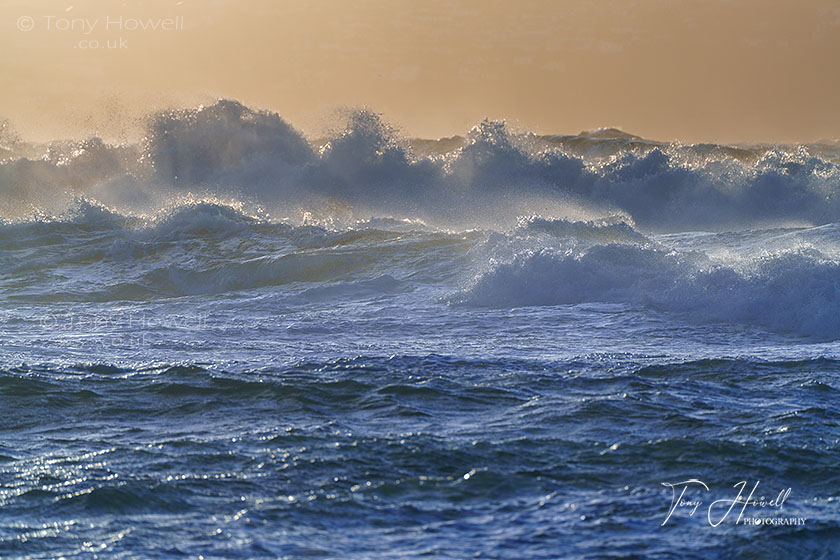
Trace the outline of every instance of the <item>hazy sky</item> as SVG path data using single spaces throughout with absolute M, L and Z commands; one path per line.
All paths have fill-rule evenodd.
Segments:
M 647 137 L 691 141 L 790 141 L 840 137 L 840 3 L 836 0 L 641 0 L 471 1 L 167 0 L 124 2 L 101 0 L 42 1 L 4 0 L 0 6 L 0 117 L 10 118 L 24 136 L 41 139 L 58 135 L 99 133 L 116 139 L 129 132 L 133 117 L 155 107 L 193 105 L 225 96 L 278 112 L 294 125 L 315 132 L 336 106 L 364 105 L 383 114 L 410 135 L 433 137 L 462 133 L 484 117 L 501 118 L 539 133 L 570 133 L 602 126 L 616 126 Z M 181 16 L 176 29 L 165 19 Z M 157 29 L 139 29 L 138 20 Z

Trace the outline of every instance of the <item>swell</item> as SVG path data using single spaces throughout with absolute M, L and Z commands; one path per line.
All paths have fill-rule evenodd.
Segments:
M 441 408 L 455 407 L 462 412 L 477 410 L 482 406 L 519 403 L 526 399 L 517 390 L 494 386 L 481 379 L 484 373 L 505 367 L 525 367 L 514 361 L 497 361 L 475 362 L 447 356 L 363 356 L 315 362 L 302 362 L 282 367 L 237 372 L 193 364 L 155 365 L 137 368 L 98 364 L 24 366 L 0 371 L 0 392 L 4 397 L 17 399 L 19 405 L 38 403 L 31 412 L 22 412 L 18 418 L 3 420 L 1 424 L 7 428 L 13 425 L 18 429 L 37 426 L 37 409 L 47 405 L 70 414 L 79 407 L 97 410 L 99 415 L 151 414 L 172 416 L 196 412 L 198 403 L 206 412 L 249 403 L 269 410 L 281 405 L 290 413 L 327 410 L 342 412 L 358 410 L 374 415 L 392 412 L 400 416 L 438 414 Z M 444 376 L 433 375 L 434 370 L 443 372 Z M 464 377 L 449 377 L 459 371 Z
M 63 406 L 112 406 L 115 399 L 136 414 L 167 406 L 159 399 L 198 399 L 212 406 L 226 406 L 248 401 L 298 402 L 302 405 L 338 410 L 385 408 L 396 404 L 429 403 L 445 408 L 455 401 L 478 412 L 483 405 L 518 406 L 527 403 L 534 391 L 560 384 L 570 391 L 649 389 L 659 384 L 708 383 L 728 386 L 749 385 L 779 389 L 789 386 L 797 391 L 810 391 L 829 402 L 840 389 L 833 377 L 840 360 L 828 357 L 771 360 L 747 357 L 724 357 L 677 361 L 631 354 L 613 362 L 607 375 L 595 355 L 560 361 L 514 358 L 473 359 L 447 355 L 387 355 L 366 355 L 300 362 L 258 369 L 221 369 L 202 363 L 123 365 L 96 363 L 22 365 L 0 371 L 0 386 L 3 396 L 17 400 L 16 406 L 25 406 L 21 399 Z
M 357 293 L 381 288 L 392 289 L 404 278 L 411 277 L 414 282 L 441 282 L 452 278 L 458 262 L 481 234 L 452 234 L 431 229 L 420 222 L 384 219 L 359 221 L 334 229 L 316 225 L 294 225 L 245 212 L 241 205 L 230 205 L 214 200 L 188 201 L 148 216 L 124 215 L 83 198 L 76 200 L 75 206 L 56 218 L 15 221 L 0 225 L 0 261 L 5 266 L 0 275 L 0 284 L 9 300 L 33 302 L 144 300 L 192 295 L 209 295 L 276 286 L 314 286 L 323 291 Z
M 643 234 L 626 216 L 584 221 L 527 217 L 508 231 L 445 232 L 418 223 L 396 220 L 366 220 L 337 229 L 311 225 L 292 225 L 215 201 L 193 201 L 147 217 L 124 215 L 80 198 L 75 209 L 60 218 L 11 222 L 0 226 L 0 262 L 4 265 L 0 281 L 6 300 L 31 303 L 136 301 L 187 296 L 206 296 L 276 287 L 301 296 L 297 303 L 368 299 L 406 294 L 422 286 L 434 286 L 436 292 L 417 297 L 476 307 L 507 308 L 582 304 L 591 302 L 614 303 L 673 314 L 695 323 L 726 323 L 752 325 L 778 332 L 832 340 L 840 337 L 840 245 L 835 224 L 812 228 L 751 231 L 711 235 L 652 236 Z

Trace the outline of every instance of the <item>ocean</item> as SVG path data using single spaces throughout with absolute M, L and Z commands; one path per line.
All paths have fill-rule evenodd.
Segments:
M 223 100 L 212 106 L 164 112 L 151 119 L 143 140 L 115 145 L 95 138 L 38 145 L 0 136 L 0 333 L 0 558 L 840 558 L 840 145 L 831 142 L 794 146 L 688 145 L 647 140 L 611 129 L 566 136 L 537 135 L 497 121 L 483 121 L 462 137 L 430 141 L 405 139 L 377 114 L 358 110 L 325 139 L 306 138 L 277 115 Z

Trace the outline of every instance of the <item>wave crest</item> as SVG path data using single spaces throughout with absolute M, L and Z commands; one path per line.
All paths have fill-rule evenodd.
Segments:
M 95 137 L 81 142 L 51 143 L 38 158 L 17 146 L 12 153 L 29 155 L 0 160 L 0 192 L 5 216 L 25 214 L 35 208 L 56 214 L 57 198 L 65 204 L 78 194 L 88 194 L 124 210 L 155 210 L 186 191 L 224 198 L 233 197 L 274 208 L 313 207 L 326 202 L 335 206 L 348 205 L 358 212 L 421 219 L 431 223 L 466 226 L 496 224 L 520 215 L 582 207 L 599 213 L 623 213 L 647 231 L 716 230 L 786 224 L 822 224 L 840 221 L 840 164 L 834 151 L 818 146 L 739 147 L 658 143 L 612 133 L 557 137 L 516 132 L 502 121 L 483 120 L 465 136 L 432 142 L 405 139 L 379 115 L 367 110 L 351 111 L 346 128 L 326 140 L 320 151 L 313 148 L 304 136 L 275 113 L 251 109 L 235 101 L 222 100 L 211 106 L 163 112 L 151 118 L 143 144 L 112 146 Z
M 738 268 L 710 262 L 702 253 L 677 253 L 656 248 L 625 244 L 597 245 L 580 252 L 569 250 L 562 252 L 546 248 L 517 254 L 511 262 L 499 264 L 481 275 L 469 289 L 454 296 L 452 302 L 476 306 L 499 307 L 540 306 L 596 302 L 621 303 L 680 314 L 694 322 L 728 322 L 758 325 L 772 330 L 829 339 L 840 338 L 840 263 L 827 259 L 815 250 L 792 250 L 761 256 L 747 266 Z

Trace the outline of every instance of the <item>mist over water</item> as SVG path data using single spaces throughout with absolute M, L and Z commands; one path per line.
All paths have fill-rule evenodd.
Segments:
M 353 110 L 333 135 L 308 139 L 277 115 L 225 99 L 209 106 L 150 115 L 143 141 L 114 146 L 100 139 L 29 144 L 4 124 L 0 138 L 0 408 L 8 412 L 0 422 L 0 555 L 35 558 L 98 552 L 112 556 L 339 557 L 466 557 L 485 550 L 504 558 L 601 557 L 615 551 L 667 558 L 679 544 L 706 558 L 755 554 L 766 545 L 749 537 L 755 529 L 729 523 L 716 531 L 686 514 L 661 528 L 670 497 L 661 484 L 696 477 L 724 489 L 745 478 L 794 491 L 784 513 L 810 519 L 805 527 L 767 528 L 766 539 L 781 553 L 819 555 L 837 544 L 837 365 L 840 358 L 840 147 L 831 143 L 791 146 L 684 145 L 647 140 L 613 129 L 548 137 L 485 119 L 462 136 L 433 140 L 405 138 L 376 112 Z
M 61 244 L 59 254 L 36 260 L 43 269 L 94 263 L 109 269 L 108 280 L 91 292 L 83 283 L 67 295 L 59 288 L 78 279 L 42 287 L 50 298 L 137 299 L 223 292 L 304 281 L 343 280 L 377 265 L 388 278 L 405 274 L 406 261 L 379 244 L 400 230 L 402 239 L 431 238 L 459 249 L 435 255 L 435 266 L 459 279 L 445 299 L 453 304 L 510 307 L 605 302 L 639 305 L 697 320 L 755 324 L 774 330 L 831 339 L 840 335 L 837 308 L 838 245 L 833 234 L 840 212 L 840 150 L 831 145 L 738 147 L 657 143 L 609 128 L 571 136 L 541 136 L 509 129 L 504 122 L 482 121 L 465 136 L 432 141 L 404 139 L 377 114 L 364 110 L 349 111 L 343 131 L 319 140 L 309 140 L 274 113 L 249 109 L 236 101 L 222 100 L 212 106 L 163 112 L 149 116 L 147 134 L 140 143 L 112 146 L 97 138 L 38 146 L 25 143 L 6 128 L 0 182 L 7 217 L 2 229 L 8 248 L 40 246 L 39 235 L 68 242 L 92 235 L 80 254 Z M 293 250 L 341 234 L 371 239 L 370 254 L 300 255 Z M 467 231 L 469 251 L 453 241 L 461 237 Z M 186 238 L 195 240 L 187 254 L 179 241 Z M 699 230 L 740 233 L 690 234 Z M 232 245 L 232 240 L 247 240 L 246 247 Z
M 140 143 L 112 146 L 97 138 L 33 145 L 17 138 L 8 123 L 1 138 L 0 182 L 7 215 L 25 216 L 34 208 L 58 213 L 57 201 L 83 195 L 123 212 L 154 212 L 187 193 L 239 201 L 297 217 L 296 210 L 335 215 L 342 206 L 355 216 L 386 216 L 417 218 L 457 227 L 513 225 L 517 215 L 578 216 L 600 217 L 621 212 L 648 231 L 729 230 L 763 226 L 827 224 L 840 219 L 836 189 L 840 162 L 840 147 L 833 144 L 786 146 L 748 146 L 686 145 L 648 141 L 611 128 L 570 136 L 541 136 L 509 128 L 503 121 L 481 121 L 464 136 L 435 140 L 405 139 L 378 114 L 363 109 L 348 112 L 344 129 L 322 139 L 307 139 L 275 113 L 250 109 L 233 100 L 222 100 L 211 106 L 163 112 L 149 116 L 145 136 Z

